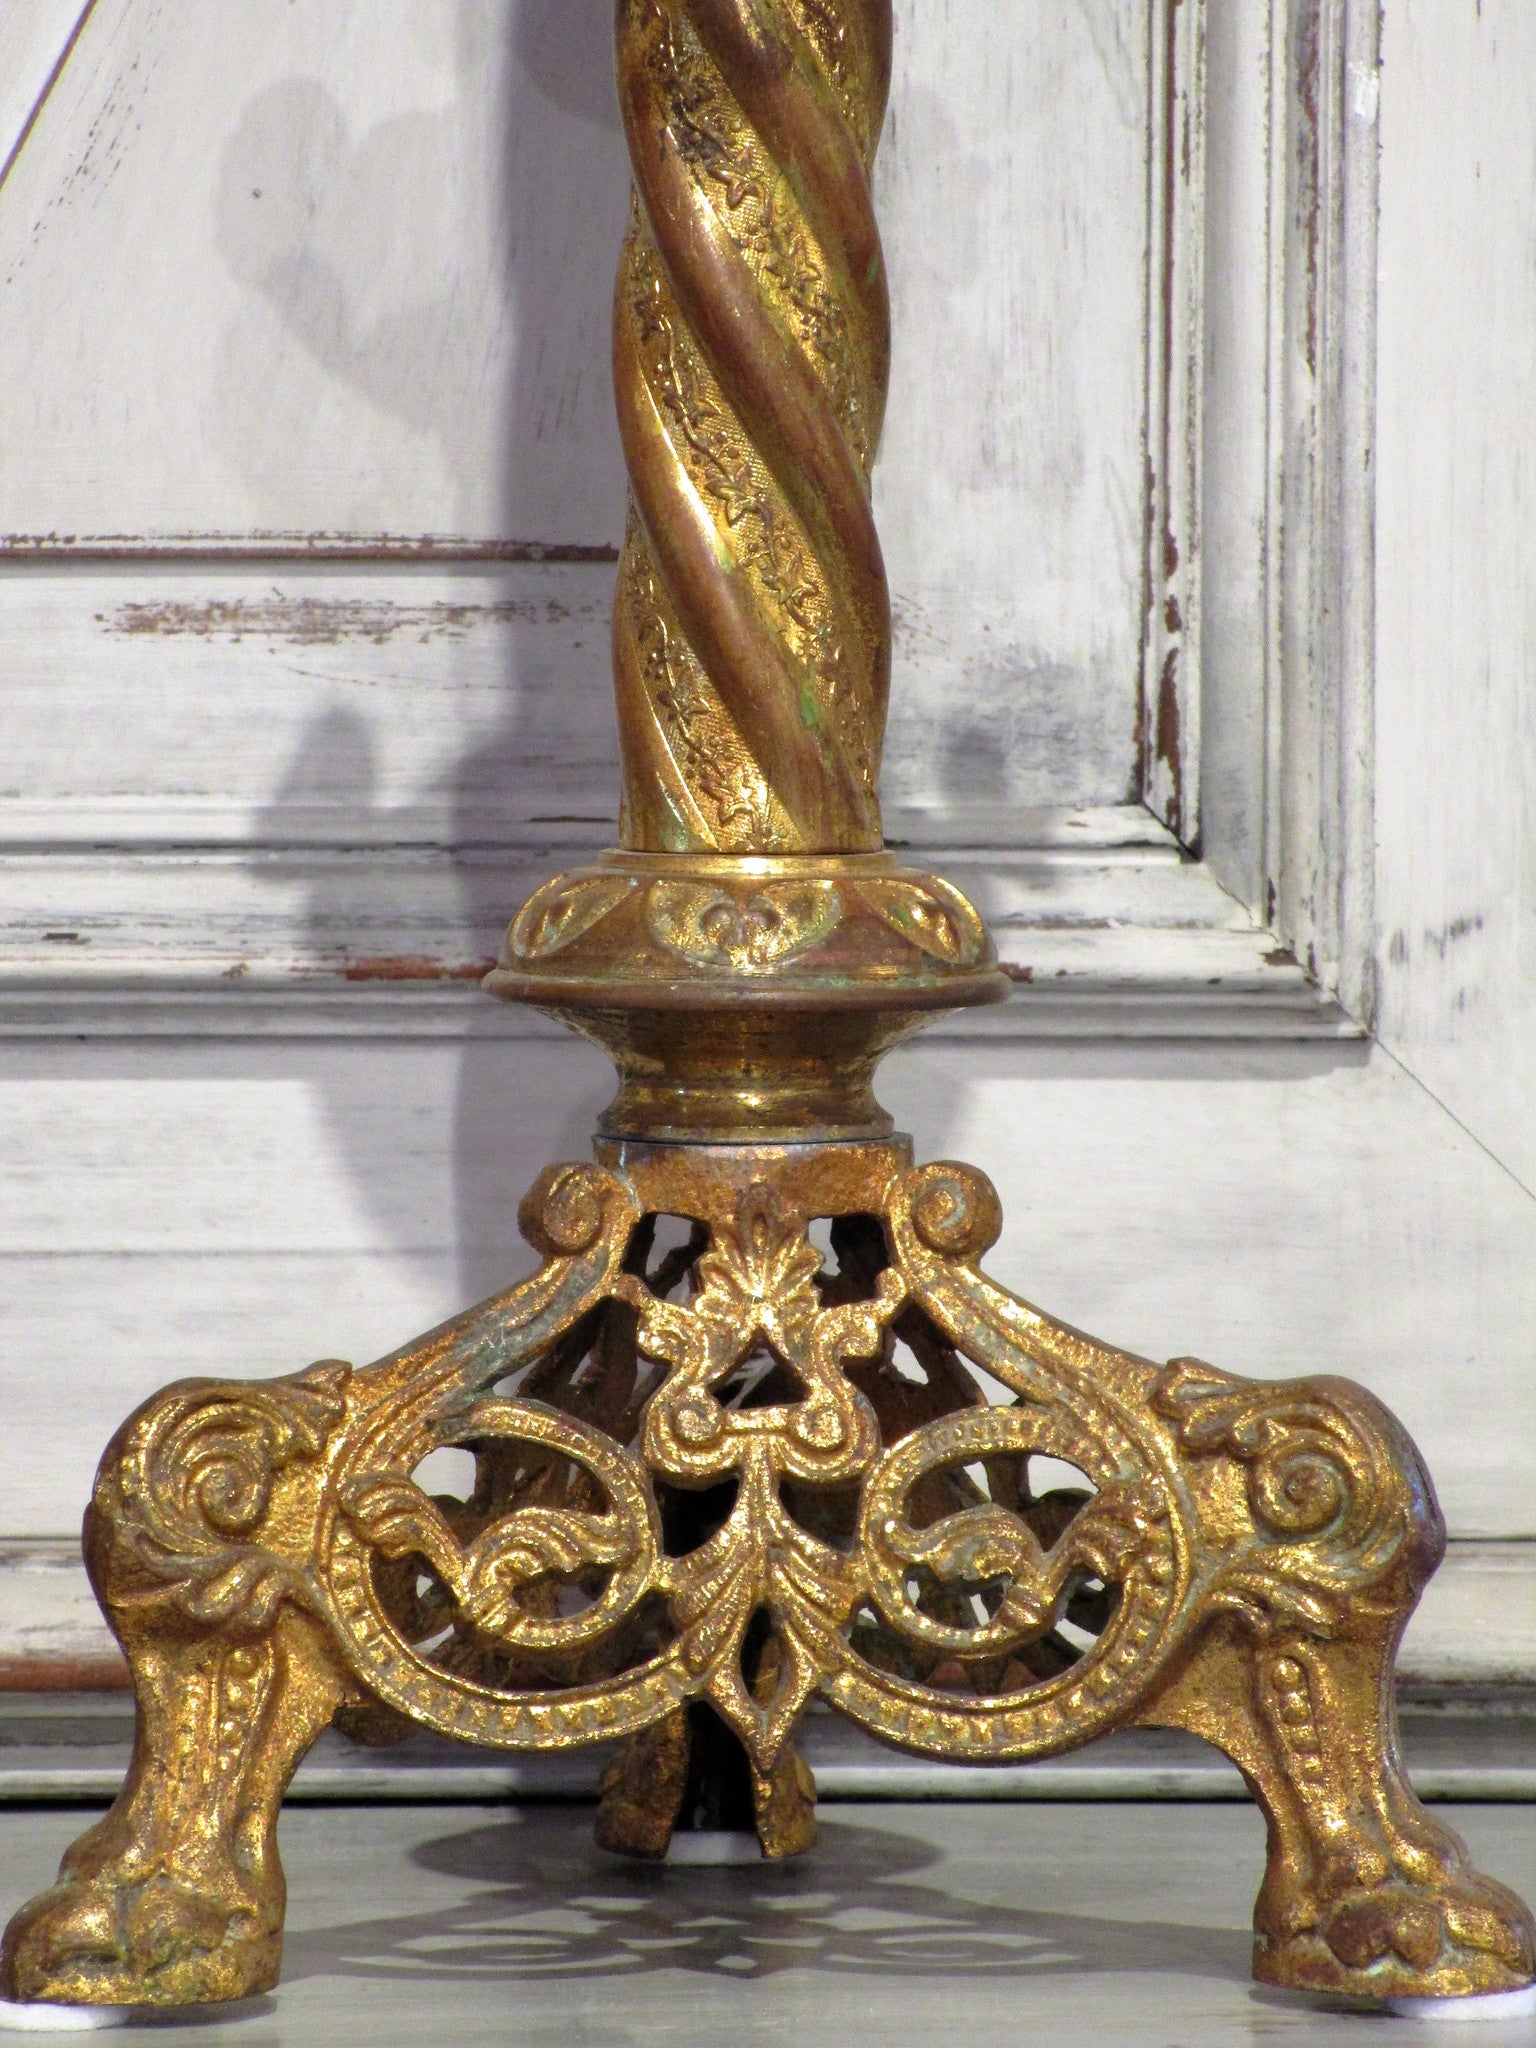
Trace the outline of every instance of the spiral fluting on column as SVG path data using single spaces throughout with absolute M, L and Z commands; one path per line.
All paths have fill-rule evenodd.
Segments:
M 869 182 L 890 80 L 891 0 L 617 0 L 618 85 L 634 174 L 634 205 L 617 284 L 614 349 L 618 410 L 631 483 L 631 508 L 614 609 L 615 676 L 624 767 L 623 843 L 637 850 L 783 854 L 866 851 L 882 845 L 877 786 L 890 671 L 890 600 L 868 489 L 889 377 L 889 301 Z

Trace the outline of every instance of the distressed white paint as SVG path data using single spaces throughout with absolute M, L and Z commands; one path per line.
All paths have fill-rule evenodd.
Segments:
M 196 842 L 470 845 L 525 837 L 541 823 L 577 817 L 600 837 L 615 819 L 618 774 L 608 650 L 613 567 L 564 563 L 451 569 L 276 567 L 191 571 L 174 565 L 0 570 L 0 645 L 5 657 L 9 737 L 0 771 L 0 838 L 43 845 L 74 834 L 81 817 L 118 844 Z
M 54 565 L 0 574 L 0 648 L 9 658 L 13 740 L 0 774 L 0 1028 L 37 1028 L 72 1005 L 75 1028 L 96 1028 L 78 1005 L 173 989 L 231 1002 L 285 988 L 307 998 L 328 982 L 372 986 L 392 974 L 466 971 L 494 956 L 511 909 L 573 848 L 607 841 L 617 778 L 606 652 L 611 566 L 571 564 L 307 566 Z M 1008 812 L 992 800 L 924 809 L 932 748 L 905 726 L 887 748 L 887 815 L 892 836 L 932 842 L 923 852 L 970 891 L 996 926 L 1004 957 L 1030 979 L 1005 1028 L 1066 1021 L 1058 998 L 1123 998 L 1121 1029 L 1168 1030 L 1167 999 L 1204 1013 L 1199 1030 L 1336 1030 L 1272 935 L 1140 808 Z M 966 852 L 1007 832 L 1032 850 Z M 920 667 L 922 646 L 903 636 L 904 667 Z
M 407 988 L 459 994 L 465 1034 L 519 1028 L 473 994 L 473 985 L 495 959 L 509 914 L 556 867 L 558 849 L 437 848 L 377 845 L 360 849 L 240 847 L 140 851 L 131 859 L 83 846 L 15 852 L 0 858 L 0 1032 L 56 1031 L 72 1008 L 75 1028 L 96 1034 L 129 1028 L 125 1003 L 179 997 L 204 1013 L 182 1028 L 213 1029 L 251 1003 Z M 1000 951 L 1015 977 L 1015 999 L 994 1016 L 971 1018 L 965 1029 L 1028 1033 L 1042 1005 L 1119 997 L 1127 1031 L 1158 1030 L 1156 1015 L 1137 1015 L 1137 1004 L 1175 998 L 1209 1012 L 1201 1031 L 1237 1030 L 1239 1008 L 1270 1035 L 1332 1035 L 1344 1026 L 1338 1012 L 1320 1004 L 1291 957 L 1195 864 L 1168 848 L 1134 847 L 1078 852 L 1057 848 L 999 856 L 933 849 L 933 863 L 967 892 L 992 922 Z
M 327 0 L 230 0 L 190 12 L 165 0 L 101 0 L 0 200 L 0 301 L 13 347 L 0 397 L 0 532 L 13 535 L 397 534 L 615 544 L 622 534 L 623 482 L 608 385 L 606 324 L 628 180 L 610 81 L 611 10 L 604 0 L 394 0 L 390 33 Z M 894 749 L 920 771 L 922 800 L 1100 804 L 1133 795 L 1143 564 L 1147 53 L 1141 0 L 1053 9 L 1049 35 L 1013 9 L 902 0 L 892 112 L 879 183 L 899 332 L 891 424 L 877 489 L 899 615 L 920 656 L 892 712 Z
M 1393 0 L 1383 28 L 1378 662 L 1376 719 L 1380 1021 L 1384 1039 L 1526 1189 L 1536 1192 L 1536 256 L 1536 11 L 1514 0 Z
M 571 1042 L 91 1044 L 9 1045 L 0 1095 L 0 1392 L 10 1463 L 0 1530 L 44 1534 L 74 1522 L 96 1456 L 120 1415 L 159 1384 L 188 1372 L 272 1374 L 325 1354 L 361 1359 L 385 1351 L 526 1268 L 514 1228 L 517 1198 L 548 1158 L 580 1157 L 611 1080 L 600 1056 Z M 894 1057 L 882 1092 L 923 1155 L 971 1157 L 997 1179 L 1009 1219 L 991 1270 L 1075 1325 L 1156 1358 L 1191 1352 L 1258 1376 L 1324 1370 L 1355 1375 L 1393 1404 L 1427 1451 L 1453 1528 L 1462 1536 L 1536 1535 L 1536 1390 L 1527 1359 L 1536 1306 L 1536 1206 L 1387 1056 L 1358 1047 L 1038 1046 L 934 1043 Z
M 1371 820 L 1374 518 L 1375 244 L 1378 174 L 1376 127 L 1363 111 L 1358 80 L 1375 75 L 1378 35 L 1377 0 L 1291 0 L 1271 7 L 1269 232 L 1271 245 L 1268 351 L 1269 422 L 1265 552 L 1267 630 L 1265 831 L 1267 881 L 1277 922 L 1317 975 L 1357 1014 L 1370 1015 L 1374 992 L 1369 967 L 1374 870 Z
M 892 275 L 895 364 L 875 501 L 905 634 L 934 657 L 905 664 L 891 714 L 896 753 L 919 752 L 928 764 L 930 800 L 1110 803 L 1135 795 L 1144 544 L 1145 296 L 1148 119 L 1148 25 L 1146 0 L 1105 0 L 1023 9 L 989 0 L 901 0 L 892 108 L 876 189 Z
M 0 153 L 0 178 L 12 161 L 39 109 L 81 20 L 90 10 L 91 0 L 0 0 Z
M 339 9 L 321 0 L 233 0 L 191 9 L 162 0 L 101 0 L 0 198 L 0 274 L 11 346 L 0 432 L 9 452 L 0 510 L 5 532 L 130 535 L 251 530 L 509 534 L 576 541 L 618 538 L 623 474 L 608 389 L 604 317 L 627 200 L 627 167 L 605 60 L 610 10 L 592 0 L 394 0 L 386 33 L 371 9 Z
M 1139 788 L 1147 805 L 1185 844 L 1199 841 L 1201 743 L 1202 461 L 1204 398 L 1207 7 L 1160 3 L 1150 7 L 1151 57 L 1149 82 L 1146 495 L 1149 527 L 1146 543 Z
M 563 836 L 573 821 L 599 837 L 612 830 L 619 784 L 608 652 L 613 569 L 609 563 L 188 566 L 175 560 L 154 564 L 0 565 L 0 658 L 5 665 L 8 743 L 0 762 L 0 847 L 90 837 L 124 844 L 213 841 L 464 844 Z M 896 628 L 897 704 L 885 750 L 884 799 L 891 836 L 972 844 L 1062 836 L 1055 811 L 1018 806 L 982 775 L 940 799 L 932 735 L 935 718 L 966 723 L 969 695 L 952 673 L 958 645 L 904 609 Z M 1026 680 L 1008 684 L 1018 727 L 1006 748 L 1038 752 L 1037 791 L 1072 783 L 1073 726 L 1056 727 Z M 1144 818 L 1140 836 L 1166 839 Z
M 1203 856 L 1216 878 L 1257 916 L 1265 904 L 1266 687 L 1270 668 L 1271 598 L 1268 562 L 1275 468 L 1269 443 L 1271 259 L 1257 262 L 1255 252 L 1269 250 L 1273 93 L 1270 7 L 1219 5 L 1208 11 L 1207 73 L 1212 81 L 1205 122 L 1203 412 L 1213 425 L 1200 445 L 1201 630 L 1199 826 Z
M 6 1543 L 0 1538 L 0 1661 L 9 1658 L 39 1659 L 57 1663 L 93 1660 L 120 1654 L 90 1587 L 77 1541 L 70 1539 Z

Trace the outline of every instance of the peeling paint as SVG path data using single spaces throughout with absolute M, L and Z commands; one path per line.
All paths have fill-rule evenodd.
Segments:
M 1296 155 L 1298 189 L 1295 203 L 1306 255 L 1306 286 L 1304 331 L 1305 356 L 1309 373 L 1316 377 L 1318 365 L 1318 306 L 1322 197 L 1320 170 L 1319 98 L 1322 24 L 1319 0 L 1313 0 L 1301 9 L 1296 32 L 1297 64 L 1297 94 L 1301 128 Z
M 1184 595 L 1177 587 L 1190 537 L 1176 533 L 1182 480 L 1194 472 L 1198 451 L 1191 445 L 1196 423 L 1190 407 L 1177 405 L 1179 365 L 1177 354 L 1181 279 L 1180 193 L 1193 177 L 1192 108 L 1180 99 L 1179 0 L 1173 0 L 1166 13 L 1161 68 L 1160 178 L 1153 201 L 1161 218 L 1151 296 L 1158 340 L 1146 470 L 1146 621 L 1142 698 L 1134 734 L 1140 797 L 1178 838 L 1184 836 L 1186 812 L 1181 709 L 1177 698 L 1182 639 L 1187 630 Z
M 497 963 L 494 959 L 452 963 L 421 955 L 368 957 L 347 963 L 340 970 L 342 978 L 350 982 L 440 982 L 478 982 L 494 969 Z
M 423 535 L 357 534 L 318 531 L 307 534 L 261 531 L 238 535 L 192 534 L 137 535 L 54 532 L 0 534 L 0 557 L 36 558 L 62 554 L 71 560 L 98 563 L 169 561 L 178 565 L 322 563 L 434 562 L 445 565 L 615 565 L 620 554 L 616 545 L 523 541 L 480 541 Z
M 1169 650 L 1164 661 L 1159 682 L 1155 738 L 1156 757 L 1167 769 L 1170 784 L 1165 821 L 1176 837 L 1180 836 L 1182 824 L 1182 760 L 1180 746 L 1181 711 L 1177 682 L 1181 648 L 1175 647 Z
M 1484 916 L 1480 913 L 1459 917 L 1437 930 L 1426 929 L 1422 937 L 1426 949 L 1434 951 L 1442 961 L 1452 946 L 1482 930 L 1484 925 Z
M 197 637 L 238 641 L 261 638 L 303 646 L 334 645 L 347 640 L 362 640 L 377 646 L 403 635 L 425 644 L 442 639 L 461 639 L 477 628 L 518 624 L 555 625 L 571 618 L 571 608 L 557 600 L 503 600 L 482 604 L 441 602 L 413 605 L 357 598 L 325 599 L 274 596 L 261 599 L 131 602 L 96 618 L 106 632 L 128 636 Z

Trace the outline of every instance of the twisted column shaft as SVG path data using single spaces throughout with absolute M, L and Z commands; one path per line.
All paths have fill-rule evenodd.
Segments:
M 868 490 L 889 375 L 889 303 L 868 178 L 884 115 L 890 72 L 891 0 L 617 0 L 618 79 L 636 190 L 617 286 L 614 350 L 618 410 L 631 482 L 631 508 L 614 612 L 615 677 L 625 781 L 622 839 L 635 850 L 782 854 L 871 850 L 882 844 L 877 787 L 890 669 L 890 602 Z

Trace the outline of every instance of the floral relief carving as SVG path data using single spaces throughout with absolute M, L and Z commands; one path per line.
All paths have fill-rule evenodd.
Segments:
M 741 975 L 763 974 L 826 941 L 841 920 L 844 906 L 837 886 L 830 882 L 769 882 L 747 897 L 699 882 L 657 882 L 651 887 L 647 902 L 647 926 L 658 943 L 691 963 Z
M 557 879 L 534 894 L 523 908 L 511 927 L 510 948 L 517 960 L 540 961 L 563 951 L 608 916 L 636 886 L 632 877 L 621 873 Z

